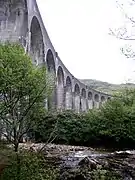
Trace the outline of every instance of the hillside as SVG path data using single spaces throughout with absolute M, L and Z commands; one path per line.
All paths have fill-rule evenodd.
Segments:
M 99 90 L 99 91 L 111 94 L 115 93 L 122 89 L 127 88 L 135 88 L 135 84 L 131 83 L 121 84 L 113 84 L 105 82 L 99 81 L 100 80 L 88 79 L 80 79 L 80 81 L 94 89 Z

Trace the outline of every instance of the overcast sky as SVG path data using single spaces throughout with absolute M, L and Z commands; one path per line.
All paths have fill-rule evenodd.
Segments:
M 127 59 L 120 53 L 120 48 L 125 42 L 116 39 L 108 34 L 109 30 L 109 27 L 119 27 L 119 25 L 122 25 L 123 17 L 121 13 L 117 7 L 116 8 L 115 0 L 50 0 L 37 0 L 38 5 L 46 28 L 52 43 L 58 53 L 60 58 L 72 74 L 76 77 L 82 79 L 95 79 L 112 83 L 125 83 L 129 79 L 135 80 L 135 73 L 133 72 L 135 69 L 135 61 Z

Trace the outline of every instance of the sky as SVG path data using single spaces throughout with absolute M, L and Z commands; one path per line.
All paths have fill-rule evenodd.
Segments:
M 114 37 L 109 35 L 109 28 L 116 28 L 123 25 L 124 19 L 122 12 L 118 9 L 114 0 L 53 0 L 37 0 L 37 1 L 42 18 L 52 43 L 56 51 L 63 62 L 68 69 L 76 78 L 83 79 L 95 79 L 108 82 L 117 84 L 122 83 L 126 83 L 130 79 L 131 82 L 135 82 L 135 61 L 126 58 L 121 54 L 120 48 L 126 43 L 122 40 L 119 40 Z

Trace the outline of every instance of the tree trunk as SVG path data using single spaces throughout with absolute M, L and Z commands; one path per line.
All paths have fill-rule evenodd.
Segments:
M 15 142 L 14 147 L 15 152 L 18 152 L 18 148 L 19 144 L 17 142 L 16 144 Z

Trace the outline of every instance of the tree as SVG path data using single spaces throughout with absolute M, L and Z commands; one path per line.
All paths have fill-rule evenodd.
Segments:
M 20 46 L 16 44 L 0 44 L 0 123 L 2 128 L 1 133 L 9 142 L 13 143 L 16 153 L 18 150 L 19 143 L 23 136 L 28 133 L 30 129 L 34 127 L 36 123 L 37 117 L 41 112 L 45 110 L 45 100 L 50 92 L 52 88 L 50 83 L 48 80 L 46 70 L 44 66 L 40 67 L 37 67 L 33 65 L 31 60 L 29 56 L 25 54 L 24 49 Z
M 108 29 L 110 30 L 109 34 L 114 36 L 119 39 L 122 40 L 126 41 L 125 46 L 121 48 L 121 52 L 128 58 L 130 58 L 135 59 L 134 43 L 135 39 L 135 17 L 133 13 L 135 8 L 135 0 L 116 0 L 117 7 L 119 8 L 121 12 L 124 16 L 126 21 L 124 23 L 121 27 L 114 29 Z

